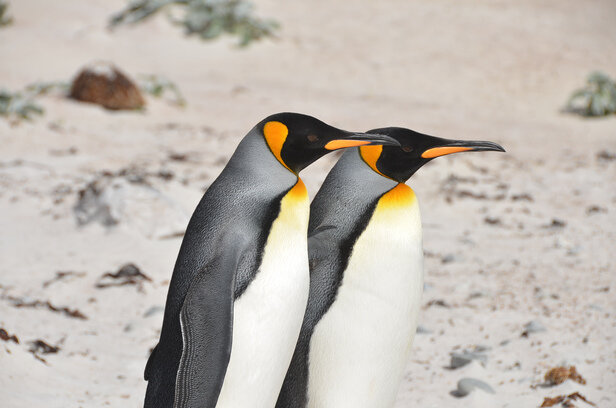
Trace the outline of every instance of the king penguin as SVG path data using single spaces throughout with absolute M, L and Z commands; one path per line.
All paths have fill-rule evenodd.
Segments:
M 391 136 L 400 142 L 401 146 L 363 146 L 346 151 L 328 175 L 312 203 L 309 229 L 310 292 L 307 308 L 295 351 L 275 408 L 384 408 L 393 406 L 415 334 L 423 286 L 423 263 L 422 232 L 418 202 L 413 190 L 404 183 L 422 166 L 437 156 L 466 151 L 505 151 L 493 142 L 447 140 L 426 135 L 402 128 L 383 128 L 368 132 Z
M 145 399 L 145 408 L 208 408 L 273 407 L 292 356 L 301 325 L 308 296 L 309 280 L 307 245 L 309 202 L 306 189 L 298 174 L 302 169 L 332 150 L 376 143 L 399 145 L 395 140 L 387 136 L 347 132 L 328 125 L 310 116 L 294 113 L 279 113 L 268 117 L 256 125 L 242 140 L 226 166 L 204 195 L 189 222 L 174 269 L 168 293 L 160 338 L 147 363 L 144 376 L 148 383 Z

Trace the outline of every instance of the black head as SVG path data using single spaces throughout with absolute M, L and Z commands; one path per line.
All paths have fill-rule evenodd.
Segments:
M 274 156 L 290 171 L 297 173 L 324 155 L 334 150 L 350 147 L 377 144 L 399 146 L 398 142 L 391 137 L 377 134 L 355 133 L 335 128 L 311 116 L 295 113 L 284 112 L 272 115 L 260 122 L 258 126 Z
M 426 135 L 404 128 L 391 127 L 371 130 L 367 133 L 375 133 L 389 136 L 395 139 L 400 143 L 400 147 L 382 146 L 372 146 L 360 147 L 360 153 L 364 161 L 374 170 L 384 176 L 403 183 L 407 180 L 422 166 L 434 158 L 453 153 L 471 151 L 505 151 L 501 146 L 495 143 L 486 141 L 469 141 L 444 139 Z

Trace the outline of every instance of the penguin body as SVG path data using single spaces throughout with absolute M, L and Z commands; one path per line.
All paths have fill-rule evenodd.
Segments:
M 279 216 L 273 222 L 265 247 L 259 271 L 242 296 L 237 299 L 234 306 L 233 337 L 235 339 L 226 375 L 217 406 L 224 407 L 273 407 L 278 396 L 279 386 L 268 386 L 268 384 L 281 384 L 293 353 L 308 295 L 309 279 L 306 232 L 308 224 L 309 202 L 307 192 L 300 178 L 295 185 L 281 198 Z
M 415 333 L 423 283 L 423 257 L 419 208 L 416 197 L 410 187 L 392 182 L 393 187 L 382 193 L 372 185 L 367 186 L 376 197 L 373 211 L 355 219 L 356 228 L 364 228 L 355 242 L 336 293 L 329 292 L 335 299 L 314 329 L 310 342 L 308 407 L 385 407 L 393 405 Z M 358 151 L 351 151 L 342 159 L 351 161 L 356 167 L 361 165 Z M 318 240 L 320 234 L 315 234 L 311 239 Z M 331 389 L 339 387 L 340 393 Z
M 404 183 L 416 170 L 432 158 L 422 157 L 423 152 L 446 146 L 449 150 L 432 151 L 433 157 L 454 152 L 455 142 L 431 137 L 400 128 L 388 128 L 373 131 L 395 137 L 406 150 L 396 147 L 368 146 L 346 151 L 327 177 L 312 203 L 309 229 L 310 295 L 297 346 L 277 402 L 276 408 L 306 407 L 317 408 L 380 408 L 393 406 L 409 355 L 417 324 L 423 286 L 423 255 L 420 213 L 417 199 L 412 189 Z M 481 142 L 467 142 L 465 150 L 498 150 L 493 143 L 482 147 Z
M 242 407 L 270 407 L 274 405 L 294 348 L 301 324 L 308 292 L 307 233 L 309 206 L 307 191 L 297 173 L 306 166 L 334 148 L 362 145 L 374 142 L 396 143 L 391 139 L 341 131 L 306 115 L 283 113 L 270 116 L 254 127 L 241 142 L 225 168 L 200 201 L 188 225 L 170 283 L 160 340 L 147 363 L 144 376 L 148 383 L 145 401 L 145 408 Z

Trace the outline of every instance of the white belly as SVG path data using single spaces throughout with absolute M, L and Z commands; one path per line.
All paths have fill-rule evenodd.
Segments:
M 265 249 L 260 269 L 244 293 L 234 304 L 232 351 L 224 382 L 217 404 L 218 408 L 270 408 L 274 407 L 297 341 L 306 306 L 309 288 L 309 277 L 307 251 L 307 231 L 309 208 L 308 197 L 294 196 L 287 196 L 283 199 L 279 216 L 273 223 Z
M 316 327 L 310 343 L 308 397 L 310 408 L 380 408 L 393 406 L 409 354 L 416 329 L 423 285 L 423 257 L 419 208 L 411 189 L 404 185 L 412 195 L 412 200 L 404 199 L 391 205 L 378 205 L 368 226 L 356 242 L 335 301 Z

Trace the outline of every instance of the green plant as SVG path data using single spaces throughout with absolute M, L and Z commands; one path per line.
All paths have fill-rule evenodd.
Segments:
M 54 91 L 61 91 L 64 93 L 68 88 L 69 84 L 65 82 L 58 82 L 37 82 L 26 86 L 23 91 L 11 92 L 4 90 L 0 90 L 0 116 L 5 116 L 10 120 L 16 122 L 23 119 L 27 120 L 31 120 L 34 115 L 43 115 L 44 109 L 35 102 L 34 98 L 40 95 L 44 95 Z
M 30 95 L 24 94 L 20 92 L 11 93 L 11 92 L 4 90 L 0 90 L 0 115 L 7 117 L 10 120 L 15 119 L 18 121 L 22 119 L 30 120 L 33 115 L 40 115 L 44 112 L 43 108 L 36 104 Z
M 147 75 L 141 75 L 138 77 L 139 87 L 142 92 L 149 94 L 155 97 L 162 97 L 165 92 L 168 91 L 174 96 L 170 101 L 174 104 L 182 107 L 186 105 L 186 101 L 176 84 L 172 82 L 165 77 L 151 74 Z
M 575 91 L 570 98 L 567 104 L 567 110 L 585 116 L 606 116 L 612 114 L 616 114 L 616 82 L 607 75 L 598 71 L 590 74 L 587 79 L 587 83 L 585 87 Z
M 70 83 L 65 81 L 39 81 L 26 86 L 25 91 L 29 96 L 34 97 L 41 95 L 46 95 L 52 92 L 57 91 L 62 94 L 66 94 L 70 87 Z
M 9 16 L 6 15 L 7 9 L 8 9 L 8 5 L 9 4 L 4 1 L 0 0 L 0 27 L 6 26 L 12 24 L 13 20 L 13 18 Z
M 245 46 L 254 41 L 267 37 L 273 37 L 276 30 L 279 26 L 277 22 L 253 17 L 253 5 L 245 0 L 132 0 L 125 9 L 112 16 L 110 22 L 111 27 L 123 24 L 133 24 L 148 18 L 167 6 L 172 5 L 179 5 L 185 7 L 184 17 L 180 19 L 172 19 L 173 23 L 183 26 L 188 35 L 197 35 L 204 40 L 208 40 L 216 38 L 223 34 L 233 35 L 239 37 L 239 46 Z

